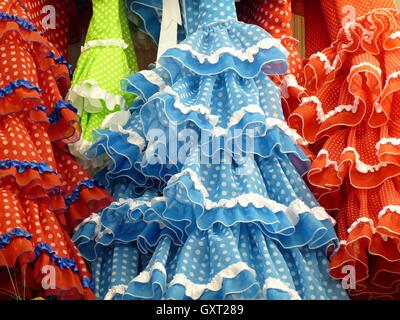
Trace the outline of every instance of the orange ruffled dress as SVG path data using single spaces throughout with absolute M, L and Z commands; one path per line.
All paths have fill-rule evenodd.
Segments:
M 306 96 L 302 97 L 300 104 L 289 118 L 290 127 L 294 128 L 308 141 L 318 146 L 318 153 L 308 174 L 308 179 L 323 206 L 336 212 L 338 234 L 341 241 L 340 249 L 332 256 L 330 274 L 337 279 L 349 279 L 349 266 L 353 267 L 356 286 L 351 286 L 350 293 L 354 298 L 400 299 L 400 82 L 400 15 L 391 1 L 385 0 L 356 1 L 342 0 L 305 1 L 306 10 L 307 52 L 320 47 L 322 24 L 326 26 L 332 45 L 312 54 L 304 68 Z
M 67 234 L 90 213 L 98 211 L 110 202 L 110 196 L 91 179 L 66 150 L 66 144 L 79 139 L 80 129 L 74 107 L 62 101 L 70 82 L 70 73 L 66 60 L 44 34 L 50 35 L 52 31 L 42 29 L 39 15 L 33 14 L 34 9 L 56 1 L 31 1 L 3 0 L 0 4 L 0 298 L 10 298 L 54 295 L 61 299 L 70 299 L 93 298 L 90 276 L 83 260 Z M 62 23 L 65 28 L 65 19 L 59 19 L 56 23 Z M 47 280 L 51 281 L 48 286 L 43 286 Z M 65 43 L 58 46 L 65 49 Z

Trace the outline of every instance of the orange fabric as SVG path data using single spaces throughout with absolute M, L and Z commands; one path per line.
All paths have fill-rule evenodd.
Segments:
M 374 1 L 323 0 L 305 2 L 305 13 L 307 36 L 307 52 L 311 54 L 303 69 L 305 78 L 303 96 L 297 108 L 293 111 L 288 120 L 291 127 L 296 129 L 304 138 L 313 144 L 316 154 L 308 175 L 310 185 L 321 204 L 334 213 L 341 246 L 332 256 L 330 272 L 334 278 L 343 279 L 347 274 L 342 272 L 344 266 L 355 266 L 356 289 L 349 290 L 353 298 L 400 299 L 400 133 L 399 129 L 400 103 L 399 96 L 400 80 L 400 14 L 394 7 L 392 1 L 382 0 Z M 325 27 L 326 32 L 324 40 L 320 33 Z M 326 37 L 332 43 L 326 46 Z
M 66 37 L 63 32 L 53 36 L 45 32 L 46 38 L 38 32 L 14 21 L 0 20 L 0 88 L 2 92 L 0 99 L 0 279 L 6 279 L 8 274 L 5 268 L 11 268 L 10 272 L 18 278 L 18 288 L 28 291 L 29 296 L 38 294 L 44 296 L 55 295 L 62 299 L 94 299 L 93 293 L 82 285 L 82 279 L 90 276 L 85 264 L 68 235 L 76 225 L 93 212 L 97 212 L 111 202 L 111 196 L 97 186 L 80 185 L 84 180 L 89 180 L 89 176 L 66 150 L 66 143 L 78 140 L 81 132 L 77 115 L 68 108 L 57 109 L 68 89 L 70 82 L 69 70 L 61 60 L 57 46 L 64 50 L 66 45 Z M 0 2 L 0 11 L 21 18 L 27 23 L 40 21 L 37 4 L 51 3 L 55 1 L 30 1 L 6 0 Z M 56 272 L 56 287 L 51 289 L 43 289 L 40 284 L 43 277 L 42 268 L 46 264 L 54 267 Z M 0 296 L 3 289 L 9 291 L 12 286 L 12 280 L 0 282 Z M 71 193 L 76 194 L 72 201 L 65 201 Z M 42 245 L 48 245 L 49 250 L 39 250 Z M 62 266 L 62 261 L 67 261 L 67 267 Z M 48 40 L 57 41 L 55 46 Z M 65 40 L 58 43 L 59 37 Z

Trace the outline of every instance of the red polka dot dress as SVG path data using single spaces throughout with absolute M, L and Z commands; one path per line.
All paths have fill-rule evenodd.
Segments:
M 332 257 L 330 271 L 334 278 L 342 279 L 348 275 L 348 266 L 353 267 L 356 284 L 355 288 L 350 289 L 350 294 L 356 298 L 400 299 L 400 99 L 400 14 L 389 0 L 352 1 L 346 0 L 322 0 L 308 13 L 306 8 L 307 51 L 320 50 L 312 54 L 304 67 L 305 85 L 308 96 L 303 97 L 299 105 L 289 117 L 289 124 L 319 150 L 308 174 L 308 179 L 321 203 L 336 214 L 338 234 L 342 244 Z M 321 48 L 321 35 L 318 31 L 324 23 L 331 43 L 327 48 Z
M 48 40 L 57 41 L 58 37 L 64 37 L 61 33 L 52 37 L 50 31 L 43 32 L 37 21 L 41 21 L 32 8 L 57 1 L 32 1 L 2 0 L 0 4 L 0 298 L 28 298 L 39 295 L 44 296 L 54 295 L 61 299 L 72 299 L 93 298 L 90 276 L 82 259 L 67 234 L 90 213 L 98 211 L 110 202 L 110 196 L 102 189 L 79 166 L 66 149 L 66 143 L 78 141 L 80 134 L 80 128 L 74 108 L 62 100 L 69 86 L 70 76 L 67 63 L 56 47 L 65 50 L 65 43 L 54 45 Z M 59 19 L 63 24 L 67 20 Z

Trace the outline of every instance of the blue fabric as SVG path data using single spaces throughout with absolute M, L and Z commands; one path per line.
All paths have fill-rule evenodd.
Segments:
M 37 171 L 41 174 L 46 173 L 55 173 L 56 171 L 52 168 L 45 162 L 32 162 L 28 161 L 8 160 L 1 160 L 0 163 L 0 168 L 3 169 L 10 169 L 11 167 L 15 167 L 19 173 L 23 173 L 24 172 L 28 169 L 32 169 Z
M 91 189 L 95 187 L 103 187 L 101 183 L 95 179 L 88 179 L 78 183 L 78 184 L 74 189 L 69 195 L 64 197 L 67 207 L 69 207 L 72 203 L 77 201 L 79 199 L 81 190 L 85 188 L 87 188 Z
M 75 113 L 76 114 L 77 113 L 77 109 L 70 104 L 62 100 L 58 100 L 55 105 L 54 108 L 53 112 L 48 116 L 50 123 L 54 124 L 55 123 L 59 122 L 61 118 L 61 110 L 64 109 L 68 109 Z
M 39 93 L 41 93 L 41 89 L 35 86 L 35 85 L 28 81 L 24 79 L 19 79 L 15 81 L 8 84 L 3 88 L 0 88 L 0 98 L 4 98 L 5 96 L 10 94 L 14 92 L 17 88 L 22 87 L 24 87 L 28 89 L 33 89 Z
M 123 88 L 138 95 L 138 99 L 131 109 L 131 117 L 123 127 L 124 131 L 134 132 L 147 142 L 141 148 L 123 132 L 106 130 L 99 132 L 99 141 L 91 156 L 111 156 L 112 164 L 102 174 L 115 198 L 119 200 L 82 225 L 72 237 L 84 257 L 92 262 L 96 296 L 105 299 L 347 299 L 346 291 L 328 275 L 327 249 L 336 247 L 338 242 L 331 220 L 319 205 L 302 179 L 309 166 L 309 160 L 296 143 L 290 131 L 285 129 L 279 88 L 268 78 L 269 74 L 285 73 L 287 66 L 286 56 L 279 46 L 259 48 L 243 61 L 239 54 L 272 37 L 260 28 L 240 23 L 236 20 L 233 0 L 210 1 L 202 0 L 186 0 L 186 30 L 199 26 L 181 44 L 165 53 L 159 61 L 161 66 L 153 70 L 162 81 L 152 81 L 146 72 L 136 74 L 123 81 Z M 188 147 L 176 157 L 167 151 Z M 185 139 L 184 132 L 194 133 L 190 142 Z M 138 181 L 137 173 L 142 173 L 143 181 Z M 214 56 L 219 59 L 201 59 Z
M 129 18 L 135 23 L 139 30 L 148 35 L 152 40 L 156 46 L 158 45 L 160 36 L 162 15 L 162 0 L 126 0 L 126 4 L 128 8 L 135 16 L 135 17 L 128 15 Z M 184 39 L 185 35 L 183 27 L 180 26 L 178 29 L 178 40 Z M 138 17 L 139 19 L 135 18 Z
M 31 234 L 28 232 L 20 228 L 16 228 L 2 235 L 0 235 L 0 248 L 3 248 L 7 246 L 11 242 L 13 238 L 20 237 L 27 238 L 25 239 L 31 240 L 32 238 Z
M 13 16 L 7 13 L 0 12 L 0 19 L 6 21 L 13 21 L 17 23 L 23 28 L 30 31 L 37 32 L 37 30 L 32 23 L 29 22 L 23 19 L 16 16 Z

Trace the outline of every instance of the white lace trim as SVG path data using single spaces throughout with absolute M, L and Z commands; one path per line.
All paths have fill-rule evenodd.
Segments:
M 161 263 L 157 262 L 148 270 L 142 271 L 141 273 L 132 280 L 132 282 L 145 283 L 149 282 L 151 278 L 154 271 L 157 270 L 161 272 L 166 276 L 167 275 L 165 267 Z
M 376 144 L 376 148 L 378 152 L 379 152 L 381 145 L 392 144 L 390 145 L 399 146 L 400 144 L 400 139 L 398 138 L 383 138 L 378 142 Z
M 235 49 L 231 47 L 224 47 L 217 50 L 210 55 L 204 54 L 195 50 L 191 46 L 184 44 L 179 44 L 174 48 L 184 51 L 188 51 L 199 60 L 202 65 L 206 61 L 212 64 L 216 64 L 219 60 L 222 55 L 228 53 L 233 56 L 243 61 L 249 61 L 251 64 L 254 60 L 254 56 L 262 49 L 268 50 L 272 47 L 276 47 L 288 55 L 287 49 L 282 45 L 280 39 L 271 38 L 267 38 L 260 41 L 255 45 L 248 48 L 244 51 Z
M 266 293 L 268 289 L 277 289 L 288 293 L 293 300 L 301 300 L 300 296 L 296 290 L 292 289 L 287 285 L 277 278 L 267 278 L 265 281 L 263 288 L 264 294 L 266 297 Z
M 299 135 L 295 129 L 290 128 L 286 122 L 282 120 L 275 118 L 266 118 L 266 123 L 269 129 L 275 126 L 276 126 L 281 130 L 288 136 L 291 138 L 294 143 L 299 143 L 305 146 L 309 144 L 301 135 Z
M 400 206 L 398 205 L 390 205 L 386 206 L 379 212 L 378 217 L 381 218 L 389 211 L 395 213 L 400 214 Z
M 351 152 L 355 155 L 356 161 L 356 165 L 357 171 L 362 172 L 360 173 L 376 172 L 380 170 L 382 168 L 388 166 L 388 164 L 383 162 L 381 162 L 376 165 L 369 165 L 360 160 L 360 156 L 356 149 L 352 147 L 348 147 L 343 150 L 342 154 L 346 152 Z
M 74 155 L 77 158 L 80 165 L 86 170 L 93 170 L 105 167 L 108 163 L 109 159 L 98 158 L 91 160 L 90 160 L 86 157 L 86 153 L 92 145 L 92 143 L 86 140 L 81 137 L 77 142 L 68 145 L 69 150 L 73 156 Z
M 74 228 L 75 232 L 82 227 L 88 223 L 93 222 L 96 224 L 95 233 L 96 234 L 98 234 L 100 232 L 101 228 L 101 216 L 97 213 L 92 213 L 89 217 L 85 218 L 79 225 Z
M 204 186 L 199 178 L 196 173 L 191 169 L 186 169 L 172 176 L 168 182 L 168 186 L 169 185 L 176 182 L 180 178 L 184 175 L 187 174 L 189 175 L 193 183 L 195 189 L 202 193 L 204 197 L 208 197 L 209 195 L 208 191 L 207 190 Z
M 392 39 L 400 38 L 400 31 L 397 31 L 393 33 L 388 37 Z
M 302 102 L 303 104 L 312 102 L 316 105 L 317 117 L 318 122 L 321 123 L 327 120 L 335 115 L 344 111 L 351 111 L 352 113 L 356 113 L 358 109 L 360 99 L 359 97 L 355 97 L 353 105 L 339 105 L 334 108 L 327 113 L 325 113 L 323 109 L 322 104 L 318 97 L 314 96 L 309 96 L 311 97 L 306 97 L 302 98 Z
M 161 89 L 165 87 L 166 85 L 165 81 L 161 78 L 158 74 L 151 70 L 142 70 L 144 71 L 140 71 L 140 74 L 149 82 L 157 86 Z
M 187 114 L 191 112 L 198 112 L 204 116 L 215 126 L 219 121 L 219 117 L 211 114 L 211 110 L 205 106 L 203 105 L 195 105 L 187 106 L 182 103 L 179 94 L 169 86 L 166 86 L 163 91 L 173 96 L 175 99 L 174 107 L 175 107 L 180 110 L 183 114 Z
M 128 198 L 124 199 L 119 199 L 119 200 L 115 202 L 115 204 L 121 206 L 127 204 L 128 204 L 131 210 L 133 210 L 140 206 L 144 205 L 148 207 L 152 206 L 151 205 L 151 201 L 137 200 L 131 198 Z
M 386 85 L 393 79 L 400 77 L 400 71 L 395 71 L 397 72 L 394 72 L 387 77 L 386 81 Z M 400 34 L 400 31 L 399 32 Z
M 243 107 L 235 112 L 234 112 L 232 116 L 230 117 L 227 128 L 219 127 L 214 127 L 213 131 L 213 135 L 217 137 L 227 135 L 230 129 L 231 128 L 235 125 L 239 123 L 246 114 L 251 113 L 258 113 L 264 116 L 264 112 L 260 106 L 254 104 Z
M 356 159 L 355 163 L 357 171 L 361 173 L 376 172 L 380 170 L 382 168 L 388 166 L 388 164 L 382 162 L 376 165 L 369 165 L 360 160 L 360 156 L 356 149 L 352 147 L 347 147 L 342 151 L 342 155 L 347 152 L 352 152 L 354 155 Z M 326 155 L 326 162 L 325 167 L 332 166 L 330 165 L 334 166 L 335 170 L 339 172 L 339 165 L 338 161 L 331 160 L 329 157 L 329 154 L 327 150 L 323 149 L 321 149 L 317 156 L 318 157 L 322 155 Z
M 131 116 L 130 112 L 126 110 L 122 110 L 120 111 L 114 112 L 106 116 L 102 122 L 100 127 L 103 128 L 109 128 L 112 130 L 117 131 L 118 126 L 124 126 L 128 121 Z
M 128 45 L 124 40 L 120 39 L 99 39 L 97 40 L 92 40 L 85 43 L 81 48 L 81 52 L 83 52 L 91 48 L 98 47 L 104 47 L 115 46 L 124 49 L 128 48 Z
M 118 104 L 123 110 L 125 107 L 125 102 L 124 98 L 120 95 L 112 94 L 101 88 L 95 80 L 86 80 L 81 83 L 72 86 L 69 91 L 66 99 L 78 109 L 78 114 L 81 115 L 83 110 L 93 113 L 97 113 L 103 111 L 103 105 L 100 101 L 104 101 L 107 109 L 113 111 Z
M 283 79 L 281 85 L 281 92 L 283 97 L 285 98 L 289 98 L 290 96 L 288 92 L 288 88 L 292 87 L 297 88 L 301 91 L 305 91 L 306 89 L 298 84 L 296 77 L 292 74 L 287 74 Z
M 227 267 L 216 274 L 209 283 L 205 284 L 198 284 L 193 282 L 189 279 L 183 274 L 179 274 L 175 275 L 169 285 L 170 287 L 179 284 L 185 287 L 185 295 L 195 300 L 199 299 L 206 290 L 215 291 L 213 292 L 220 290 L 222 287 L 224 279 L 232 279 L 238 276 L 242 271 L 248 271 L 256 276 L 255 270 L 249 267 L 246 263 L 242 262 L 238 262 Z
M 325 54 L 321 52 L 317 52 L 317 53 L 311 55 L 310 58 L 310 59 L 314 58 L 318 58 L 324 65 L 325 74 L 328 74 L 335 70 L 340 59 L 339 60 L 339 56 L 336 56 L 334 62 L 331 64 L 328 58 Z
M 115 297 L 114 296 L 118 294 L 121 295 L 125 294 L 126 291 L 128 287 L 127 285 L 118 285 L 111 287 L 108 291 L 104 298 L 104 300 L 111 300 Z
M 374 234 L 376 231 L 373 220 L 369 218 L 365 217 L 362 217 L 353 222 L 351 226 L 347 230 L 348 233 L 351 233 L 359 224 L 364 223 L 369 223 Z
M 128 137 L 127 141 L 131 144 L 137 145 L 140 149 L 141 152 L 144 149 L 146 142 L 144 138 L 139 134 L 135 131 L 129 130 L 122 128 L 122 126 L 118 126 L 117 131 L 118 131 L 124 134 L 128 134 Z
M 224 207 L 228 208 L 232 208 L 238 205 L 242 207 L 247 207 L 251 204 L 257 208 L 268 208 L 275 213 L 282 211 L 285 212 L 294 225 L 298 223 L 300 214 L 307 212 L 311 212 L 318 220 L 329 220 L 335 225 L 335 221 L 321 206 L 311 208 L 306 205 L 302 200 L 298 199 L 294 200 L 289 206 L 286 206 L 259 194 L 253 193 L 243 194 L 235 198 L 229 199 L 221 199 L 217 202 L 210 200 L 208 192 L 195 172 L 190 169 L 186 169 L 175 175 L 169 180 L 168 185 L 172 184 L 185 174 L 189 174 L 192 182 L 193 182 L 195 189 L 202 193 L 204 200 L 204 206 L 207 211 L 216 208 L 220 208 Z

